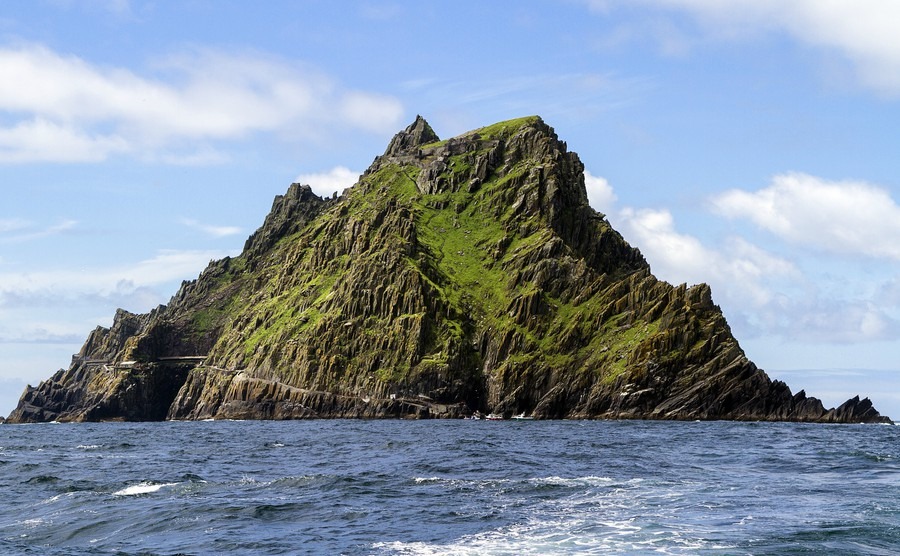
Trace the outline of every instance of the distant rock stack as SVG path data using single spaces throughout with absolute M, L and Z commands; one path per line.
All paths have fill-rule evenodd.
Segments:
M 94 330 L 70 367 L 25 393 L 9 421 L 206 419 L 211 418 L 268 419 L 351 417 L 457 418 L 475 412 L 553 418 L 700 419 L 769 420 L 846 423 L 887 422 L 866 399 L 853 398 L 834 410 L 773 380 L 746 358 L 706 285 L 676 286 L 655 279 L 642 255 L 587 204 L 583 164 L 538 116 L 502 122 L 442 142 L 423 118 L 396 135 L 355 186 L 336 199 L 320 199 L 305 185 L 292 184 L 285 195 L 277 197 L 262 227 L 247 240 L 242 255 L 211 263 L 198 279 L 184 283 L 168 305 L 141 316 L 119 311 L 111 328 Z

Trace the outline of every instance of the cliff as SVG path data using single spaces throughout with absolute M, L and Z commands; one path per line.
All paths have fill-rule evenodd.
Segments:
M 354 186 L 337 199 L 320 199 L 307 186 L 292 184 L 284 196 L 278 196 L 262 227 L 247 240 L 242 255 L 213 262 L 195 281 L 185 282 L 169 304 L 142 316 L 119 311 L 111 329 L 96 328 L 70 366 L 24 394 L 8 421 L 128 420 L 231 418 L 270 419 L 329 417 L 460 417 L 477 411 L 551 418 L 732 419 L 832 422 L 885 422 L 867 399 L 854 398 L 834 410 L 770 378 L 745 357 L 706 285 L 674 286 L 654 278 L 646 261 L 587 202 L 581 161 L 539 117 L 501 122 L 442 142 L 421 117 L 395 137 Z

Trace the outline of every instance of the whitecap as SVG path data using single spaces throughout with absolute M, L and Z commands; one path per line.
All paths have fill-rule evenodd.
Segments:
M 243 485 L 250 485 L 264 487 L 268 487 L 272 485 L 274 481 L 261 481 L 250 475 L 244 474 L 238 482 L 238 484 Z
M 148 494 L 156 492 L 165 487 L 174 486 L 178 483 L 158 483 L 142 482 L 135 485 L 130 486 L 113 493 L 113 496 L 130 496 Z
M 90 445 L 80 445 L 76 446 L 77 449 L 92 450 L 99 449 L 103 446 L 101 445 L 92 444 Z
M 598 476 L 587 476 L 583 477 L 567 478 L 556 476 L 537 478 L 528 479 L 531 484 L 543 484 L 559 486 L 590 486 L 605 485 L 613 482 L 613 478 Z
M 25 527 L 25 528 L 32 529 L 42 525 L 49 522 L 42 518 L 33 518 L 31 519 L 27 519 L 19 522 L 19 524 Z
M 438 484 L 447 485 L 453 488 L 494 488 L 507 484 L 521 482 L 518 480 L 514 481 L 510 479 L 470 479 L 444 478 L 433 476 L 435 477 L 414 477 L 412 480 L 417 484 Z
M 444 543 L 410 542 L 399 541 L 374 543 L 372 547 L 382 553 L 411 556 L 432 556 L 450 554 L 461 556 L 492 554 L 565 554 L 604 555 L 612 553 L 639 553 L 682 554 L 712 548 L 716 549 L 733 548 L 713 545 L 701 539 L 683 538 L 680 533 L 668 531 L 660 535 L 645 532 L 632 519 L 595 521 L 586 516 L 551 519 L 542 518 L 461 537 Z
M 71 497 L 74 493 L 70 492 L 65 493 L 57 494 L 41 502 L 43 504 L 51 504 L 59 500 L 67 497 Z

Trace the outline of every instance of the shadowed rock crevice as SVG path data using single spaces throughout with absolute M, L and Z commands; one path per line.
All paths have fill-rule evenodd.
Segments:
M 168 304 L 142 316 L 119 311 L 111 329 L 95 329 L 69 367 L 25 393 L 9 421 L 202 419 L 211 418 L 268 419 L 352 417 L 456 418 L 477 411 L 551 418 L 729 419 L 828 422 L 885 422 L 867 399 L 854 398 L 834 410 L 773 380 L 746 358 L 706 285 L 676 286 L 655 279 L 642 255 L 587 204 L 583 164 L 538 116 L 502 122 L 441 141 L 423 118 L 417 117 L 341 198 L 321 199 L 306 185 L 294 184 L 276 199 L 262 226 L 248 239 L 240 256 L 212 262 L 196 280 L 185 283 Z

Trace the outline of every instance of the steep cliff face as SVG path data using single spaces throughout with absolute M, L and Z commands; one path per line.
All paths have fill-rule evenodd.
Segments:
M 532 117 L 495 124 L 442 142 L 421 117 L 399 134 L 353 187 L 338 199 L 321 199 L 297 183 L 276 200 L 263 226 L 247 242 L 241 256 L 212 263 L 197 280 L 185 283 L 169 304 L 141 317 L 120 312 L 111 330 L 95 329 L 71 367 L 25 393 L 10 421 L 51 420 L 360 417 L 457 417 L 473 412 L 528 413 L 540 418 L 755 419 L 839 422 L 884 421 L 868 400 L 855 398 L 832 410 L 768 377 L 745 357 L 706 285 L 677 287 L 655 279 L 643 257 L 587 205 L 582 163 L 542 120 Z
M 9 422 L 22 422 L 64 420 L 163 420 L 191 365 L 179 360 L 146 362 L 140 362 L 125 358 L 132 354 L 131 347 L 159 317 L 164 308 L 158 308 L 146 315 L 135 315 L 119 309 L 110 329 L 99 327 L 92 331 L 79 353 L 74 356 L 69 370 L 60 370 L 37 388 L 28 388 L 21 398 L 18 406 L 9 417 Z

